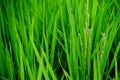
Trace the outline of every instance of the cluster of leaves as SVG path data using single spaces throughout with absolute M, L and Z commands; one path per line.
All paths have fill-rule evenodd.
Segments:
M 34 80 L 58 80 L 56 79 L 65 80 L 90 80 L 92 79 L 97 80 L 110 79 L 110 80 L 114 79 L 119 80 L 120 78 L 120 70 L 119 66 L 120 58 L 120 18 L 120 0 L 1 0 L 0 3 L 0 79 L 5 80 L 9 79 L 12 80 L 20 79 L 21 80 L 29 80 L 27 79 Z

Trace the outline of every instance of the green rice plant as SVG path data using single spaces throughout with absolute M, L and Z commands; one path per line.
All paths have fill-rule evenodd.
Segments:
M 0 3 L 0 80 L 40 80 L 120 80 L 120 63 L 119 65 L 120 59 L 120 19 L 120 0 L 1 0 Z

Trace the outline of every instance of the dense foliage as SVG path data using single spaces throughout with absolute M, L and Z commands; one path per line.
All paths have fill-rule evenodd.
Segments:
M 120 22 L 120 0 L 0 0 L 0 79 L 5 80 L 114 80 L 120 80 Z

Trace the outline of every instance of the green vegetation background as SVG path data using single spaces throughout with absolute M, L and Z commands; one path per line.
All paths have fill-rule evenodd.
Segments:
M 120 0 L 0 0 L 0 79 L 5 80 L 120 80 Z

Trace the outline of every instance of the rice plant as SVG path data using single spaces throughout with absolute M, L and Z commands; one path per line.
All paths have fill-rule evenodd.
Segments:
M 120 0 L 1 0 L 0 3 L 0 80 L 120 80 L 120 22 Z

